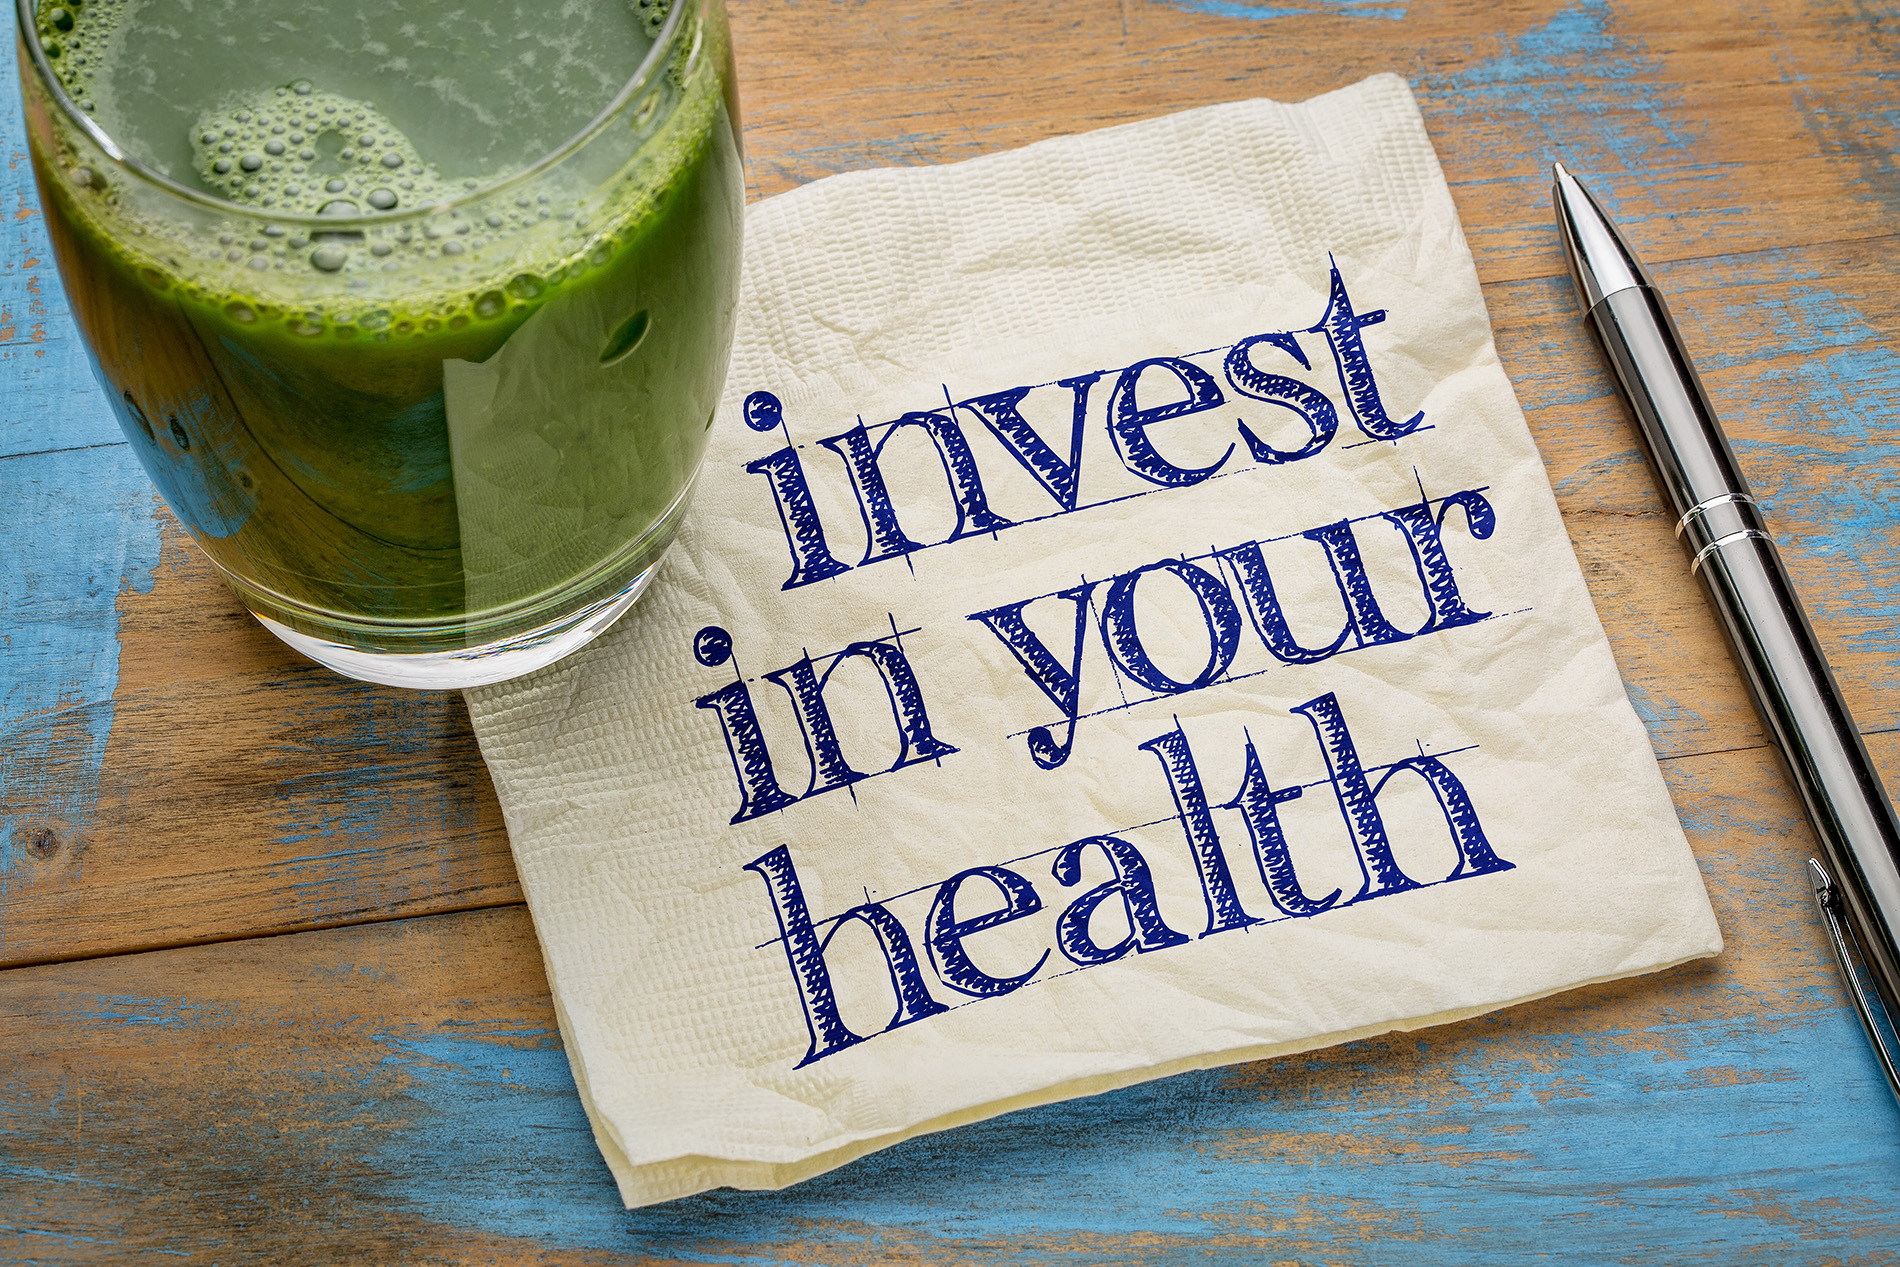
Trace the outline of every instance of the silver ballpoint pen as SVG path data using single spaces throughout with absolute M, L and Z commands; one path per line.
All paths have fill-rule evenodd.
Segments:
M 1808 878 L 1851 1001 L 1896 1097 L 1900 1097 L 1900 1042 L 1893 1020 L 1900 1012 L 1900 824 L 1871 761 L 1662 297 L 1645 269 L 1595 201 L 1560 163 L 1553 168 L 1556 217 L 1587 324 L 1596 332 L 1636 422 L 1677 522 L 1676 530 L 1722 621 L 1772 742 L 1783 756 L 1827 861 L 1808 860 Z

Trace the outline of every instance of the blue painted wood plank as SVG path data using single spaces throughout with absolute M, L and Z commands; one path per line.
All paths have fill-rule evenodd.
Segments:
M 229 636 L 176 618 L 180 607 L 216 614 L 235 605 L 208 567 L 179 549 L 185 540 L 120 433 L 68 311 L 44 231 L 27 155 L 16 62 L 0 57 L 0 150 L 8 160 L 0 195 L 0 716 L 0 963 L 375 917 L 439 894 L 444 905 L 519 899 L 458 699 L 405 695 L 333 677 L 283 652 L 275 662 L 299 665 L 297 689 L 254 679 L 233 684 L 257 706 L 289 711 L 267 751 L 240 741 L 231 756 L 267 767 L 238 805 L 218 778 L 242 766 L 226 758 L 206 772 L 202 745 L 188 752 L 195 715 L 180 715 L 162 681 L 121 694 L 127 616 L 175 655 L 230 657 Z M 265 849 L 247 851 L 247 867 L 227 869 L 213 856 L 228 845 L 185 805 L 163 805 L 174 794 L 217 809 L 234 832 L 263 826 Z M 244 900 L 209 906 L 196 928 L 181 912 L 179 874 L 235 874 Z M 120 748 L 146 761 L 105 778 L 108 742 L 128 713 L 143 724 L 119 730 Z M 277 645 L 248 625 L 236 638 L 249 647 Z M 180 749 L 169 762 L 151 760 L 154 738 Z M 147 906 L 144 921 L 120 922 L 128 904 Z M 170 807 L 177 837 L 154 834 Z M 140 838 L 127 840 L 127 821 L 140 824 Z
M 44 229 L 28 156 L 17 64 L 13 56 L 0 56 L 0 154 L 6 161 L 0 175 L 0 459 L 19 454 L 124 442 L 116 421 L 104 403 L 87 354 L 71 318 Z M 9 5 L 7 44 L 13 44 L 18 23 Z
M 500 1260 L 599 1254 L 702 1263 L 1087 1263 L 1320 1262 L 1384 1267 L 1523 1263 L 1552 1252 L 1587 1263 L 1893 1263 L 1900 1236 L 1900 1114 L 1840 997 L 1800 872 L 1806 844 L 1766 753 L 1755 751 L 1672 761 L 1669 775 L 1731 942 L 1721 960 L 1569 994 L 1462 1023 L 1286 1059 L 1200 1073 L 1005 1117 L 910 1142 L 781 1193 L 718 1192 L 631 1213 L 621 1210 L 575 1097 L 525 914 L 516 908 L 0 973 L 0 1040 L 23 1055 L 0 1079 L 9 1144 L 0 1172 L 22 1197 L 10 1221 L 25 1232 L 91 1236 L 119 1247 L 192 1256 L 297 1254 L 283 1208 L 299 1200 L 338 1237 L 387 1235 L 392 1257 L 420 1257 L 442 1237 Z M 115 1218 L 87 1184 L 143 1190 L 136 1218 Z M 307 1250 L 298 1261 L 349 1261 L 347 1253 Z M 195 1223 L 185 1212 L 216 1207 L 227 1220 Z
M 1 1259 L 379 1261 L 1020 1262 L 1518 1263 L 1555 1251 L 1586 1262 L 1900 1262 L 1899 1120 L 1834 985 L 1799 877 L 1804 829 L 1761 752 L 1670 763 L 1675 790 L 1731 945 L 1718 964 L 1569 996 L 1441 1030 L 1156 1084 L 922 1139 L 782 1194 L 713 1194 L 634 1215 L 620 1211 L 579 1113 L 525 919 L 517 909 L 0 973 Z M 1862 721 L 1892 727 L 1900 545 L 1890 509 L 1899 386 L 1895 309 L 1813 243 L 1900 225 L 1895 4 L 1773 6 L 1799 41 L 1652 5 L 1556 0 L 1447 33 L 1446 11 L 1407 0 L 1132 0 L 1126 5 L 901 8 L 926 35 L 950 27 L 975 53 L 877 28 L 879 57 L 841 73 L 832 45 L 856 10 L 827 11 L 824 73 L 888 115 L 811 93 L 815 77 L 756 35 L 748 82 L 778 85 L 750 110 L 756 168 L 778 187 L 849 167 L 957 158 L 1046 133 L 1252 93 L 1295 96 L 1377 68 L 1411 73 L 1487 276 L 1506 354 L 1584 547 L 1615 553 L 1617 567 L 1680 573 L 1640 461 L 1587 344 L 1547 320 L 1568 304 L 1546 211 L 1542 164 L 1559 155 L 1597 172 L 1632 232 L 1655 235 L 1669 286 L 1810 593 L 1869 696 Z M 174 630 L 216 581 L 161 563 L 153 507 L 72 340 L 32 201 L 9 66 L 0 66 L 0 129 L 9 163 L 0 210 L 0 504 L 26 513 L 1 520 L 0 814 L 28 787 L 45 818 L 92 813 L 106 738 L 142 754 L 172 720 L 155 658 L 127 699 L 123 666 Z M 405 753 L 426 747 L 443 718 L 352 687 L 292 698 L 281 666 L 218 698 L 241 721 L 277 700 L 272 735 L 307 721 L 304 759 L 225 768 L 290 797 L 261 842 L 209 823 L 170 855 L 173 894 L 278 849 L 307 912 L 358 911 L 422 811 L 385 813 Z M 1642 670 L 1658 745 L 1737 741 L 1739 696 L 1664 660 Z M 1732 92 L 1786 96 L 1787 116 L 1726 117 L 1683 65 L 1733 37 Z M 1650 636 L 1657 584 L 1613 571 L 1598 598 L 1626 646 Z M 1019 13 L 1091 32 L 1068 43 L 1011 40 Z M 811 13 L 739 2 L 741 24 L 812 24 Z M 1816 193 L 1802 205 L 1771 168 L 1792 153 Z M 0 841 L 0 901 L 23 884 L 20 855 Z M 1816 220 L 1763 221 L 1773 200 L 1817 209 Z M 1165 39 L 1114 49 L 1116 19 L 1123 37 L 1165 24 Z M 108 871 L 102 850 L 63 902 Z M 1685 631 L 1669 627 L 1660 643 L 1680 659 Z M 459 859 L 439 879 L 453 901 Z M 1875 745 L 1892 771 L 1900 745 Z
M 0 567 L 0 833 L 0 908 L 13 896 L 23 854 L 38 849 L 37 832 L 50 828 L 63 835 L 88 826 L 95 807 L 99 777 L 115 714 L 119 666 L 119 603 L 128 596 L 150 590 L 160 551 L 157 494 L 126 444 L 0 459 Z M 6 946 L 5 921 L 0 919 L 0 951 Z
M 159 544 L 155 495 L 106 405 L 66 308 L 32 188 L 14 58 L 0 58 L 0 150 L 8 159 L 0 199 L 0 484 L 0 680 L 0 903 L 7 898 L 18 862 L 39 829 L 83 827 L 90 819 L 113 715 L 118 663 L 118 604 L 122 593 L 150 590 Z

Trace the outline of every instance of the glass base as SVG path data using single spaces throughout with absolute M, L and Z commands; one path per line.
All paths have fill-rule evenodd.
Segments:
M 370 652 L 298 632 L 252 609 L 253 616 L 271 633 L 303 655 L 346 677 L 393 687 L 423 690 L 455 690 L 497 683 L 533 672 L 573 653 L 605 631 L 631 607 L 651 581 L 659 565 L 656 559 L 622 590 L 555 621 L 519 635 L 470 648 L 428 652 Z

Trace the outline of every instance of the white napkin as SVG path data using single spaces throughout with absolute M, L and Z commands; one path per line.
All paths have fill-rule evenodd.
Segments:
M 1296 106 L 1260 100 L 1210 107 L 943 167 L 846 173 L 751 207 L 737 348 L 692 515 L 647 598 L 595 646 L 544 673 L 468 695 L 539 934 L 569 1056 L 597 1138 L 630 1206 L 720 1186 L 781 1187 L 922 1132 L 1163 1075 L 1419 1026 L 1718 953 L 1721 939 L 1641 726 L 1627 702 L 1532 442 L 1496 357 L 1474 268 L 1426 133 L 1403 81 L 1385 75 Z

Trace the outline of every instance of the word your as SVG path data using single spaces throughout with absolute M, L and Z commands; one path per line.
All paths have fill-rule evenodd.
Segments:
M 1372 516 L 1396 526 L 1403 535 L 1430 614 L 1419 628 L 1406 631 L 1386 619 L 1355 539 L 1352 521 L 1340 520 L 1296 535 L 1321 547 L 1343 609 L 1341 630 L 1327 642 L 1307 645 L 1296 638 L 1258 540 L 1199 557 L 1164 559 L 1124 573 L 972 614 L 1010 650 L 1031 681 L 1064 713 L 1068 738 L 1058 743 L 1049 727 L 1033 727 L 1026 740 L 1036 765 L 1051 770 L 1068 760 L 1080 711 L 1083 652 L 1097 590 L 1103 594 L 1094 626 L 1118 676 L 1158 697 L 1196 691 L 1223 679 L 1239 652 L 1245 620 L 1272 658 L 1287 665 L 1313 665 L 1348 650 L 1388 645 L 1482 621 L 1492 613 L 1471 609 L 1463 600 L 1440 535 L 1445 516 L 1454 505 L 1462 509 L 1472 538 L 1490 538 L 1496 527 L 1495 509 L 1476 489 Z M 1136 616 L 1136 599 L 1146 578 L 1159 574 L 1182 583 L 1162 591 L 1185 596 L 1197 610 L 1207 641 L 1204 663 L 1190 678 L 1175 678 L 1159 668 L 1150 654 Z M 1066 665 L 1024 619 L 1026 609 L 1043 602 L 1072 604 L 1074 618 Z M 1171 608 L 1162 611 L 1171 629 L 1194 626 L 1193 616 Z
M 1307 439 L 1292 448 L 1276 448 L 1241 421 L 1237 435 L 1255 462 L 1270 465 L 1306 460 L 1328 447 L 1339 427 L 1337 411 L 1329 397 L 1306 382 L 1260 367 L 1255 358 L 1276 351 L 1305 371 L 1312 365 L 1296 334 L 1323 335 L 1355 426 L 1371 440 L 1397 440 L 1422 426 L 1422 412 L 1398 422 L 1389 416 L 1359 332 L 1386 319 L 1384 310 L 1356 313 L 1336 265 L 1331 268 L 1328 304 L 1318 323 L 1302 331 L 1258 334 L 1225 348 L 1221 379 L 1183 357 L 1165 356 L 1145 359 L 1118 371 L 1096 370 L 1045 384 L 1014 387 L 956 402 L 910 413 L 868 429 L 863 423 L 817 442 L 841 459 L 855 496 L 867 545 L 857 565 L 844 564 L 834 553 L 797 448 L 789 445 L 746 465 L 746 470 L 768 480 L 792 560 L 785 590 L 813 584 L 853 569 L 976 535 L 993 533 L 1015 524 L 992 507 L 962 420 L 973 417 L 1048 495 L 1056 515 L 1080 510 L 1083 439 L 1100 381 L 1112 378 L 1101 416 L 1122 466 L 1150 485 L 1172 489 L 1199 484 L 1224 469 L 1235 445 L 1210 465 L 1178 466 L 1161 453 L 1148 431 L 1158 423 L 1222 408 L 1233 395 L 1290 410 L 1306 429 Z M 907 428 L 919 428 L 936 452 L 955 514 L 955 526 L 943 542 L 921 543 L 906 533 L 892 499 L 883 460 L 889 441 Z M 1051 447 L 1024 417 L 1023 403 L 1033 392 L 1068 393 L 1071 419 L 1067 458 Z M 744 420 L 755 431 L 769 432 L 783 423 L 782 403 L 771 392 L 755 391 L 744 401 Z M 1167 399 L 1155 401 L 1159 382 Z
M 965 943 L 980 933 L 1037 913 L 1044 907 L 1044 895 L 1023 873 L 1006 866 L 978 866 L 959 872 L 938 885 L 922 930 L 929 963 L 943 987 L 977 1000 L 1008 995 L 1032 981 L 1056 952 L 1080 969 L 1186 945 L 1193 939 L 1164 921 L 1149 863 L 1133 843 L 1113 835 L 1093 835 L 1054 849 L 1050 875 L 1062 890 L 1080 884 L 1083 855 L 1097 850 L 1114 877 L 1073 898 L 1055 921 L 1054 946 L 1013 975 L 997 976 L 977 966 Z M 1459 860 L 1443 883 L 1514 869 L 1490 845 L 1465 787 L 1439 757 L 1420 754 L 1368 771 L 1362 764 L 1336 697 L 1330 692 L 1290 709 L 1309 722 L 1329 769 L 1328 783 L 1342 815 L 1364 880 L 1356 896 L 1341 903 L 1342 891 L 1315 898 L 1300 883 L 1277 808 L 1303 795 L 1304 787 L 1273 788 L 1249 737 L 1240 789 L 1219 808 L 1240 810 L 1266 892 L 1282 918 L 1301 918 L 1423 887 L 1399 867 L 1377 801 L 1390 780 L 1406 770 L 1423 778 L 1443 815 Z M 856 922 L 871 930 L 897 1005 L 880 1034 L 950 1010 L 928 986 L 909 928 L 882 903 L 868 901 L 829 919 L 814 922 L 788 848 L 781 845 L 746 865 L 765 882 L 811 1041 L 798 1068 L 875 1037 L 852 1030 L 841 1015 L 827 957 L 832 941 L 843 927 Z M 1178 726 L 1139 747 L 1155 756 L 1164 772 L 1194 867 L 1207 920 L 1199 939 L 1269 922 L 1243 908 L 1187 738 Z M 991 889 L 1002 904 L 975 917 L 958 916 L 959 894 L 968 885 Z M 1092 929 L 1098 908 L 1112 909 L 1119 904 L 1125 935 L 1104 945 Z

